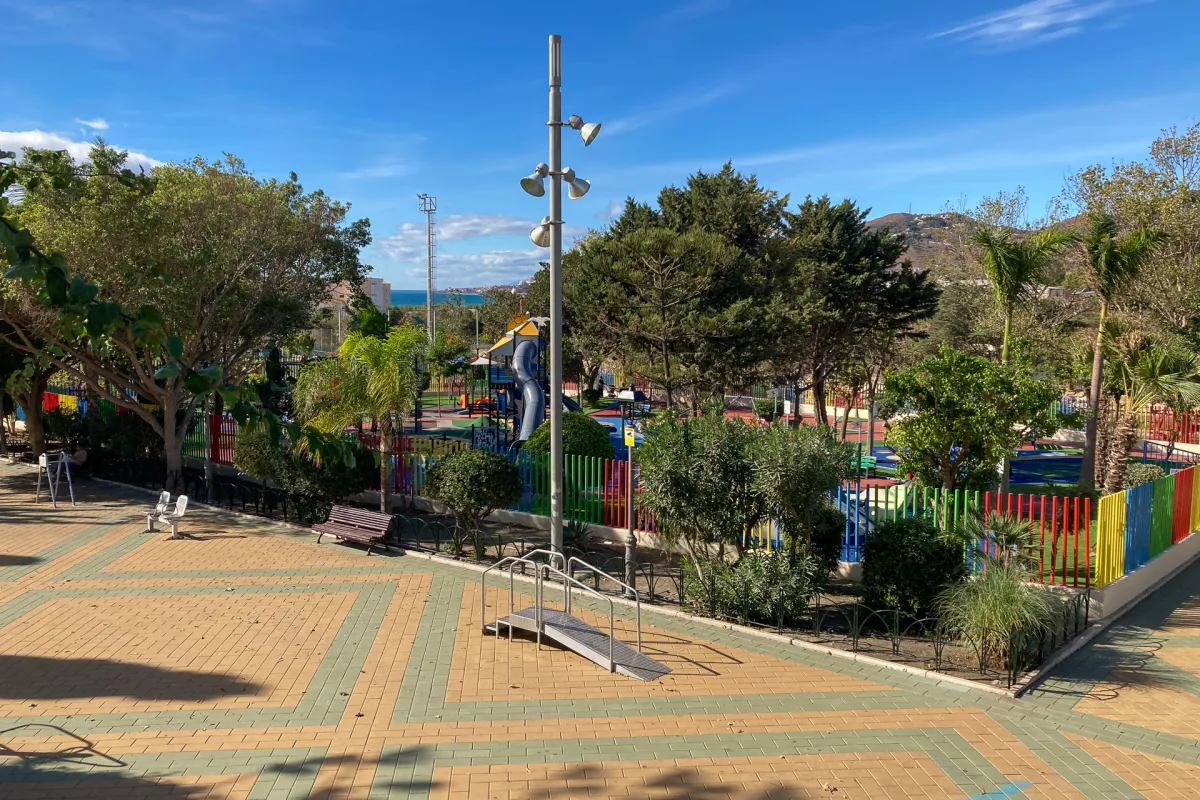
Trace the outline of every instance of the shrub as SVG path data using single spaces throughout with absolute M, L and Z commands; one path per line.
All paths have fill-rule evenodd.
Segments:
M 914 517 L 887 521 L 881 524 L 866 537 L 863 548 L 862 583 L 864 604 L 874 609 L 897 609 L 921 617 L 932 611 L 938 593 L 947 585 L 961 580 L 965 573 L 962 547 L 943 537 L 929 520 Z
M 310 498 L 327 507 L 342 498 L 359 493 L 376 484 L 379 475 L 374 453 L 357 442 L 351 446 L 355 465 L 349 468 L 344 462 L 326 462 L 316 465 L 309 454 L 289 445 L 284 439 L 274 443 L 266 429 L 239 432 L 235 453 L 235 464 L 240 471 L 261 480 L 269 480 L 282 490 Z
M 755 549 L 747 551 L 734 565 L 716 557 L 700 561 L 706 578 L 701 582 L 692 563 L 685 561 L 682 568 L 684 596 L 696 610 L 710 614 L 715 609 L 716 615 L 736 619 L 744 623 L 750 621 L 778 625 L 781 613 L 784 622 L 797 620 L 802 615 L 811 597 L 818 589 L 823 570 L 815 560 L 804 554 L 791 562 L 786 553 L 780 551 L 770 552 Z
M 754 401 L 754 410 L 756 415 L 760 418 L 769 421 L 774 419 L 778 410 L 782 410 L 782 403 L 774 398 L 756 398 Z
M 598 405 L 603 396 L 603 391 L 598 388 L 585 388 L 582 392 L 583 401 L 587 405 L 594 406 Z
M 816 509 L 813 521 L 813 528 L 808 545 L 808 552 L 827 573 L 837 568 L 841 553 L 846 528 L 847 516 L 832 504 L 823 504 Z
M 939 622 L 949 630 L 958 632 L 977 649 L 981 669 L 996 658 L 1008 660 L 1010 640 L 1018 629 L 1028 634 L 1044 634 L 1061 620 L 1065 607 L 1061 599 L 1046 588 L 1023 581 L 1019 566 L 992 561 L 982 574 L 945 588 L 936 598 L 935 607 Z
M 574 412 L 563 415 L 563 444 L 565 453 L 582 456 L 608 459 L 612 459 L 615 455 L 608 427 L 598 422 L 585 414 Z M 535 452 L 550 452 L 550 423 L 547 419 L 537 428 L 524 447 Z
M 1163 477 L 1165 473 L 1163 469 L 1156 465 L 1145 463 L 1130 463 L 1126 469 L 1123 485 L 1126 490 L 1134 487 Z
M 46 442 L 48 446 L 55 445 L 64 448 L 68 447 L 73 441 L 86 439 L 86 425 L 83 417 L 75 410 L 65 410 L 61 407 L 50 411 L 44 411 L 42 417 Z
M 442 456 L 432 465 L 426 474 L 426 487 L 431 497 L 449 507 L 454 515 L 458 525 L 468 531 L 472 537 L 477 558 L 483 557 L 484 544 L 478 529 L 480 522 L 497 509 L 508 508 L 521 497 L 522 485 L 518 468 L 502 455 L 481 450 L 462 450 Z

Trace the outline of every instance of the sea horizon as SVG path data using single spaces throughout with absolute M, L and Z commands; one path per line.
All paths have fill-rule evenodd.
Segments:
M 412 290 L 392 289 L 390 296 L 390 304 L 394 306 L 407 307 L 416 306 L 425 307 L 428 293 L 424 290 Z M 464 305 L 483 305 L 485 301 L 484 295 L 461 293 Z M 452 297 L 461 294 L 457 292 L 435 291 L 433 296 L 435 305 L 450 301 Z

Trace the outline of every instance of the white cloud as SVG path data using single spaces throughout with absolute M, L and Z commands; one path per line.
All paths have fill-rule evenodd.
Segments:
M 436 219 L 438 284 L 444 286 L 464 286 L 508 283 L 529 277 L 537 270 L 539 261 L 547 259 L 547 250 L 525 250 L 500 249 L 464 254 L 449 252 L 442 244 L 488 238 L 520 236 L 524 241 L 537 222 L 513 215 L 497 214 L 455 214 Z M 405 222 L 398 227 L 396 233 L 377 240 L 376 245 L 391 259 L 413 267 L 404 270 L 405 278 L 424 279 L 427 251 L 425 222 Z M 564 244 L 569 247 L 572 240 L 585 233 L 587 229 L 564 225 Z
M 0 130 L 0 150 L 19 151 L 29 148 L 36 149 L 65 150 L 77 161 L 86 161 L 94 143 L 75 141 L 54 133 L 37 130 L 11 132 Z M 140 168 L 150 169 L 164 163 L 143 153 L 129 150 L 126 166 L 136 171 Z
M 712 104 L 733 94 L 737 87 L 731 84 L 727 84 L 699 92 L 679 95 L 667 99 L 654 106 L 632 114 L 623 118 L 619 118 L 603 124 L 601 136 L 610 136 L 626 133 L 663 121 L 667 121 L 693 110 Z
M 533 275 L 539 268 L 539 262 L 547 259 L 547 250 L 532 249 L 523 251 L 513 250 L 503 250 L 461 255 L 439 255 L 437 260 L 438 286 L 466 287 L 516 283 Z M 424 281 L 426 273 L 424 265 L 405 270 L 404 275 L 416 286 Z
M 1132 4 L 1129 0 L 1031 0 L 1006 10 L 983 16 L 935 34 L 932 38 L 949 37 L 962 41 L 976 40 L 1000 48 L 1016 48 L 1048 42 L 1081 33 L 1088 21 L 1111 14 L 1122 6 Z
M 391 161 L 369 166 L 342 173 L 343 178 L 354 180 L 369 180 L 399 178 L 405 176 L 409 171 L 407 165 L 399 162 Z
M 75 122 L 95 131 L 104 131 L 109 129 L 109 125 L 102 117 L 90 120 L 80 119 L 76 119 Z
M 595 214 L 595 218 L 603 222 L 608 222 L 614 219 L 620 215 L 624 208 L 624 201 L 613 201 L 604 209 Z
M 663 14 L 660 18 L 660 22 L 675 23 L 701 18 L 722 11 L 730 5 L 730 0 L 689 0 Z

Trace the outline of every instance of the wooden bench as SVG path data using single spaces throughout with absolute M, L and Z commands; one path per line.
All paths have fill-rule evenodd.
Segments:
M 367 553 L 369 557 L 372 547 L 381 544 L 387 549 L 385 538 L 391 525 L 392 517 L 386 514 L 349 507 L 334 505 L 331 509 L 328 521 L 314 525 L 312 529 L 318 532 L 318 545 L 323 535 L 330 535 L 342 539 L 368 545 Z

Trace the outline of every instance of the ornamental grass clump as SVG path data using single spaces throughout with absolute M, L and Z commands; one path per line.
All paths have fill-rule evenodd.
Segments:
M 1012 638 L 1018 631 L 1039 637 L 1054 627 L 1064 614 L 1064 604 L 1060 598 L 1045 588 L 1026 582 L 1019 564 L 990 561 L 983 573 L 947 587 L 938 596 L 934 606 L 940 623 L 947 631 L 958 633 L 976 648 L 982 672 L 990 662 L 997 660 L 1009 661 Z

